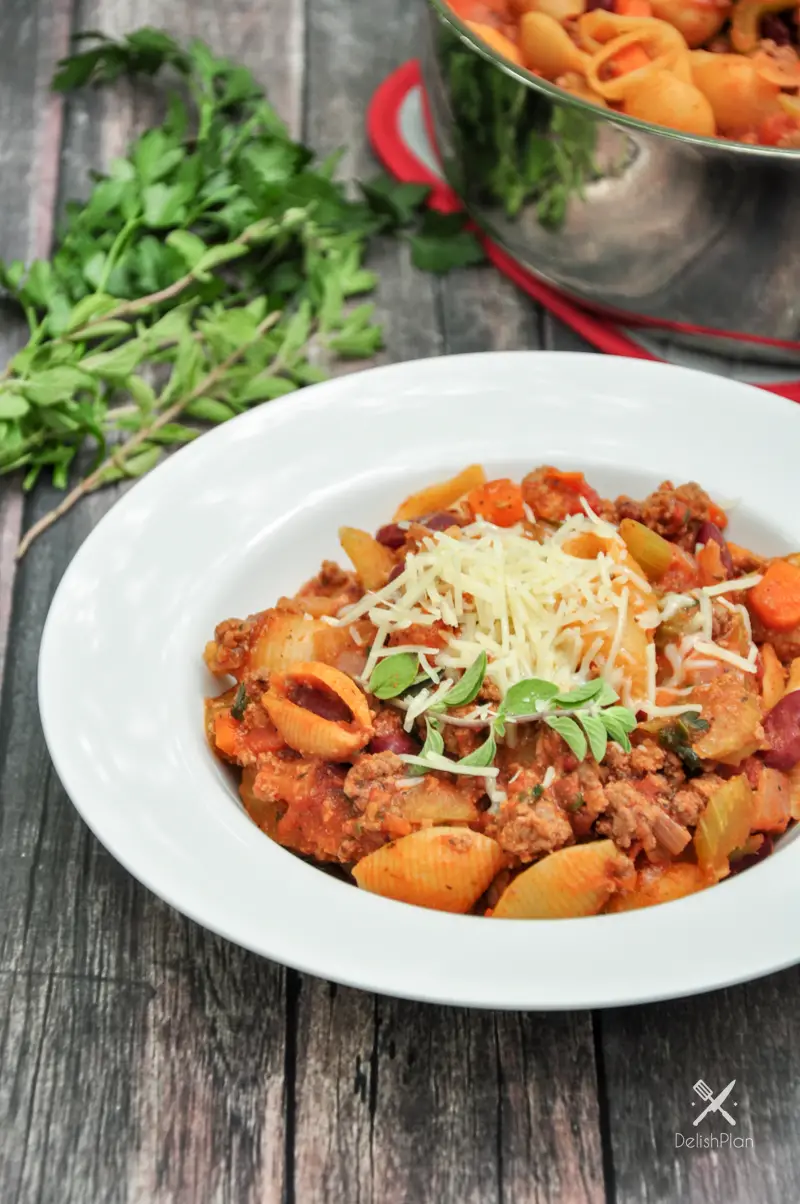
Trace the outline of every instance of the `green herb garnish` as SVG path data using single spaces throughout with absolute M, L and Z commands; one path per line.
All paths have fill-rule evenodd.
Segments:
M 585 759 L 588 749 L 586 738 L 577 722 L 569 716 L 552 716 L 544 715 L 544 722 L 561 736 L 575 756 L 580 761 Z
M 687 712 L 681 717 L 660 730 L 658 736 L 660 747 L 677 755 L 688 773 L 693 775 L 702 772 L 702 760 L 692 747 L 692 733 L 706 731 L 709 727 L 709 722 L 693 712 Z
M 448 708 L 466 705 L 472 702 L 477 696 L 484 681 L 487 669 L 487 658 L 486 653 L 482 651 L 473 663 L 463 674 L 450 691 L 442 698 L 442 705 Z
M 430 754 L 442 755 L 444 751 L 444 741 L 436 719 L 426 716 L 426 739 L 418 757 L 424 761 Z M 408 766 L 414 776 L 426 773 L 426 766 L 413 763 Z
M 230 712 L 232 717 L 240 722 L 243 719 L 248 701 L 246 690 L 244 683 L 239 683 Z
M 496 755 L 496 742 L 493 733 L 490 734 L 486 741 L 471 753 L 461 759 L 457 764 L 466 766 L 483 767 L 491 766 Z
M 387 657 L 378 662 L 369 679 L 368 691 L 376 697 L 383 700 L 394 698 L 402 694 L 416 682 L 419 661 L 417 653 L 401 652 Z
M 182 78 L 191 103 L 173 94 L 163 124 L 145 132 L 95 182 L 86 202 L 68 202 L 59 240 L 50 261 L 0 263 L 0 295 L 18 304 L 29 324 L 29 339 L 0 376 L 0 474 L 24 469 L 24 489 L 30 489 L 44 469 L 58 489 L 67 490 L 79 452 L 94 449 L 94 463 L 58 506 L 28 530 L 17 555 L 88 492 L 115 481 L 142 476 L 162 459 L 168 447 L 189 442 L 199 433 L 198 424 L 215 424 L 325 377 L 317 362 L 373 355 L 383 343 L 371 304 L 351 305 L 352 298 L 374 291 L 378 278 L 362 264 L 371 237 L 390 230 L 412 239 L 415 261 L 436 271 L 478 259 L 483 252 L 460 218 L 420 218 L 428 189 L 381 179 L 364 186 L 362 199 L 351 199 L 344 184 L 333 180 L 338 155 L 319 161 L 308 147 L 294 141 L 248 70 L 216 55 L 199 40 L 184 48 L 163 32 L 145 27 L 118 41 L 96 34 L 86 49 L 61 63 L 53 87 L 62 91 L 128 76 L 152 78 L 166 67 Z

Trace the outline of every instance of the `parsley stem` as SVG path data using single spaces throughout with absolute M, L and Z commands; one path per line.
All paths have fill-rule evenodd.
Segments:
M 150 425 L 140 430 L 110 454 L 95 470 L 68 493 L 59 505 L 45 515 L 33 525 L 20 542 L 15 556 L 18 560 L 22 558 L 35 539 L 67 513 L 78 501 L 103 483 L 103 477 L 109 468 L 118 467 L 124 468 L 126 458 L 139 446 L 150 438 L 155 432 L 174 420 L 188 405 L 208 392 L 265 332 L 277 323 L 282 315 L 281 311 L 274 311 L 258 326 L 254 338 L 245 342 L 207 374 L 191 392 L 178 400 L 156 417 Z

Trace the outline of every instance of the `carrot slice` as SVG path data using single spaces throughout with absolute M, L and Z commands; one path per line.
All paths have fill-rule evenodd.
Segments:
M 648 0 L 615 0 L 614 10 L 617 15 L 644 17 L 652 17 L 654 13 Z
M 217 750 L 224 755 L 231 757 L 236 757 L 236 738 L 240 725 L 231 715 L 230 712 L 223 712 L 215 717 L 214 730 L 214 737 Z
M 784 560 L 776 560 L 769 565 L 762 579 L 750 592 L 750 603 L 757 616 L 766 627 L 776 631 L 789 631 L 800 625 L 800 568 Z
M 724 530 L 728 524 L 728 518 L 724 509 L 712 501 L 708 508 L 708 520 L 716 525 L 720 531 Z
M 467 500 L 472 513 L 500 527 L 510 527 L 524 519 L 524 506 L 521 488 L 509 479 L 496 479 L 471 491 Z

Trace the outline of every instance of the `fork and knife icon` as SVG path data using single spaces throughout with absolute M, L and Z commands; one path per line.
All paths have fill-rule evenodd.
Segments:
M 713 1092 L 704 1081 L 700 1080 L 693 1085 L 693 1090 L 707 1103 L 707 1107 L 693 1120 L 693 1125 L 697 1126 L 709 1113 L 718 1112 L 732 1125 L 736 1125 L 736 1119 L 722 1106 L 732 1090 L 736 1082 L 735 1078 L 715 1097 Z

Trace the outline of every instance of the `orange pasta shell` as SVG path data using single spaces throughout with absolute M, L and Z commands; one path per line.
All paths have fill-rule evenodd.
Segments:
M 276 673 L 271 676 L 269 690 L 262 696 L 262 704 L 287 745 L 302 754 L 332 761 L 346 761 L 368 744 L 373 732 L 370 712 L 366 698 L 350 678 L 338 670 L 318 662 L 298 664 L 285 674 Z M 348 723 L 326 719 L 290 700 L 288 696 L 288 689 L 291 683 L 325 689 L 335 694 L 351 711 L 353 718 Z

